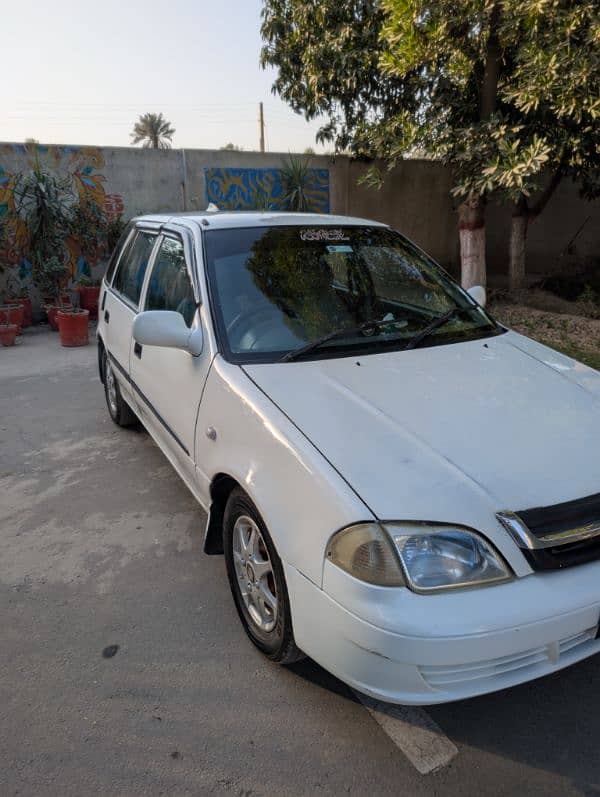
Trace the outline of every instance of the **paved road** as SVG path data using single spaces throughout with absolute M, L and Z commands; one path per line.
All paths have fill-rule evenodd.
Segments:
M 347 687 L 309 661 L 284 669 L 267 662 L 247 642 L 232 606 L 222 560 L 203 556 L 201 549 L 204 515 L 145 432 L 117 429 L 109 420 L 95 369 L 95 348 L 61 350 L 55 334 L 36 330 L 25 335 L 21 346 L 0 352 L 0 795 L 244 795 L 398 795 L 600 794 L 600 660 L 591 660 L 538 682 L 491 696 L 426 710 L 459 751 L 445 768 L 423 777 Z M 118 645 L 116 655 L 104 659 L 103 650 Z

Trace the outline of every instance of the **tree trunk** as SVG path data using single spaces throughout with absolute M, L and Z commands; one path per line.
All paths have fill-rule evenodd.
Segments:
M 516 291 L 525 287 L 526 255 L 526 244 L 529 225 L 540 215 L 556 190 L 562 179 L 562 158 L 559 166 L 552 176 L 548 184 L 539 196 L 536 202 L 530 207 L 527 198 L 522 195 L 516 203 L 512 212 L 509 252 L 509 290 Z
M 529 210 L 526 198 L 522 197 L 516 204 L 512 214 L 511 225 L 509 251 L 509 290 L 514 291 L 519 290 L 525 286 L 525 271 L 526 243 L 529 221 Z
M 493 6 L 490 16 L 488 37 L 484 70 L 480 92 L 480 118 L 485 121 L 490 119 L 497 106 L 498 85 L 502 55 L 498 32 L 501 15 L 500 3 L 496 2 Z
M 485 235 L 485 207 L 481 199 L 463 202 L 459 207 L 459 227 L 461 266 L 461 285 L 467 289 L 475 285 L 486 286 Z

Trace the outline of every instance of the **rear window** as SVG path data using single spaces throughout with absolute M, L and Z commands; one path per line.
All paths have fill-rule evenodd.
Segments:
M 118 241 L 111 254 L 105 275 L 106 282 L 110 284 L 112 280 L 118 261 L 124 245 L 132 229 L 132 225 L 128 224 L 123 231 Z
M 137 306 L 140 296 L 146 270 L 156 238 L 156 234 L 145 231 L 138 231 L 127 246 L 119 262 L 119 266 L 113 284 L 114 289 Z

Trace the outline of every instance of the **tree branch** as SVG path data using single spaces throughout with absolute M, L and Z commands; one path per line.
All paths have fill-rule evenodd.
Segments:
M 562 170 L 562 158 L 561 162 L 554 173 L 549 183 L 529 210 L 528 215 L 530 222 L 539 216 L 544 209 L 560 183 L 563 177 Z

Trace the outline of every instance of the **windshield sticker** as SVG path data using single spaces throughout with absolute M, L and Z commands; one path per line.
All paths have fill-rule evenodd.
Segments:
M 345 253 L 352 254 L 353 250 L 352 246 L 348 245 L 330 245 L 326 247 L 328 253 Z
M 346 241 L 350 238 L 345 234 L 343 230 L 336 228 L 314 228 L 312 229 L 302 229 L 300 232 L 300 238 L 304 241 Z

